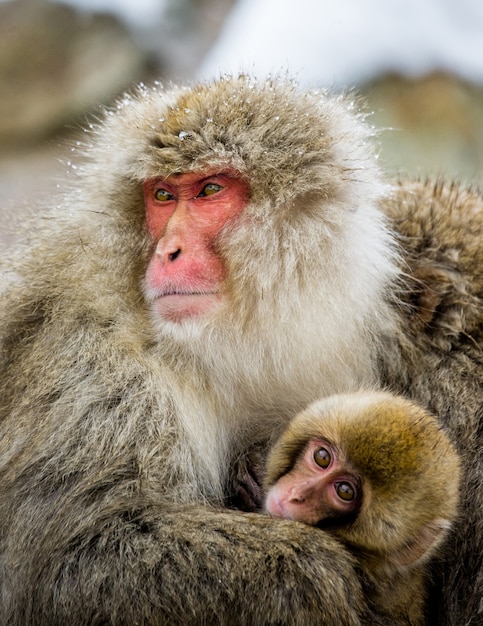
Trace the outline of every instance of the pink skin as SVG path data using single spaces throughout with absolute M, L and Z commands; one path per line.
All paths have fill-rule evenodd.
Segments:
M 224 298 L 224 281 L 226 273 L 223 261 L 215 251 L 215 240 L 225 225 L 240 214 L 248 201 L 249 193 L 247 184 L 233 172 L 195 172 L 171 176 L 166 179 L 158 178 L 147 180 L 144 185 L 144 192 L 147 230 L 156 242 L 155 251 L 149 263 L 146 275 L 146 289 L 148 298 L 153 304 L 153 309 L 158 317 L 175 322 L 205 314 L 220 306 Z
M 315 525 L 325 518 L 338 519 L 357 511 L 360 506 L 360 499 L 358 493 L 358 481 L 347 462 L 342 462 L 338 453 L 331 445 L 320 439 L 311 439 L 291 470 L 280 478 L 270 489 L 267 495 L 265 505 L 266 511 L 274 516 L 301 522 L 310 525 Z M 327 467 L 321 467 L 316 461 L 314 456 L 322 449 L 328 450 L 330 461 Z M 342 485 L 343 492 L 348 486 L 352 490 L 354 498 L 347 500 L 342 498 L 339 494 Z

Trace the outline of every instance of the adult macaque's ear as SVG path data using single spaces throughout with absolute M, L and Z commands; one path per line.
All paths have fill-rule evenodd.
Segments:
M 431 552 L 442 539 L 451 526 L 451 521 L 440 518 L 432 521 L 422 528 L 418 535 L 414 537 L 401 548 L 390 555 L 389 559 L 394 565 L 402 567 L 407 567 L 415 564 L 428 557 Z

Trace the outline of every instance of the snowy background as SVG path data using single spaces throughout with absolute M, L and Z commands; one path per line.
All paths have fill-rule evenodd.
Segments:
M 258 74 L 279 72 L 282 66 L 297 74 L 301 80 L 313 84 L 347 86 L 367 81 L 382 73 L 394 71 L 411 77 L 438 70 L 455 73 L 471 81 L 483 82 L 483 2 L 479 0 L 237 0 L 217 39 L 200 66 L 200 75 L 209 76 L 222 70 L 236 72 L 242 67 L 255 70 Z M 113 12 L 141 33 L 155 30 L 174 8 L 188 3 L 178 0 L 65 0 L 70 4 L 84 10 Z M 156 39 L 151 31 L 149 41 Z
M 234 71 L 242 64 L 265 73 L 276 71 L 283 65 L 298 73 L 303 81 L 327 85 L 345 86 L 362 83 L 390 71 L 410 76 L 416 76 L 438 70 L 456 73 L 470 81 L 483 82 L 483 2 L 479 0 L 240 0 L 227 21 L 220 37 L 203 63 L 202 72 L 209 75 L 221 66 Z
M 303 84 L 341 89 L 356 88 L 366 101 L 374 125 L 381 129 L 381 160 L 389 172 L 404 171 L 417 174 L 442 174 L 480 183 L 483 171 L 483 0 L 63 0 L 0 0 L 0 213 L 27 203 L 33 189 L 37 195 L 51 190 L 52 175 L 62 178 L 65 174 L 65 141 L 102 104 L 110 104 L 121 92 L 139 81 L 204 79 L 225 72 L 250 71 L 259 76 L 289 72 Z

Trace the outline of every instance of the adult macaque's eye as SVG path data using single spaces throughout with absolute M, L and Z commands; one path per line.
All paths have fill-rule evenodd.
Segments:
M 316 464 L 320 467 L 325 469 L 330 465 L 331 461 L 331 456 L 329 451 L 325 448 L 321 447 L 314 451 L 313 457 Z
M 217 184 L 213 183 L 209 183 L 203 187 L 201 191 L 198 195 L 200 197 L 213 195 L 217 193 L 223 189 L 223 187 Z
M 165 189 L 157 189 L 154 194 L 155 199 L 160 202 L 164 202 L 172 200 L 174 197 L 172 194 Z

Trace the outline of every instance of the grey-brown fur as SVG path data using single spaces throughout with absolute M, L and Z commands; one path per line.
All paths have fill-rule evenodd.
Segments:
M 348 100 L 317 94 L 300 95 L 294 86 L 280 82 L 260 84 L 243 77 L 192 89 L 144 89 L 123 101 L 89 137 L 87 161 L 57 207 L 25 228 L 25 247 L 9 257 L 0 307 L 0 497 L 1 623 L 18 625 L 169 624 L 384 624 L 384 617 L 371 614 L 350 557 L 337 541 L 320 531 L 258 515 L 222 510 L 231 466 L 252 444 L 279 431 L 296 411 L 321 396 L 379 382 L 417 399 L 442 417 L 466 460 L 468 493 L 464 513 L 444 562 L 435 566 L 443 596 L 431 609 L 435 624 L 475 624 L 481 594 L 481 386 L 482 200 L 478 195 L 454 189 L 449 199 L 426 184 L 403 189 L 384 204 L 399 231 L 408 238 L 418 229 L 442 243 L 405 239 L 400 262 L 377 206 L 389 192 L 380 179 L 370 143 L 371 132 Z M 228 266 L 230 307 L 197 327 L 178 329 L 153 321 L 144 301 L 142 279 L 153 246 L 145 233 L 140 182 L 146 177 L 211 166 L 236 168 L 250 182 L 251 201 L 242 220 L 228 228 L 218 244 Z M 439 217 L 440 233 L 419 198 L 421 194 L 429 205 L 443 197 L 438 214 L 466 214 L 454 243 L 449 218 Z M 437 291 L 434 315 L 418 306 Z M 419 279 L 402 283 L 396 265 Z M 446 261 L 443 256 L 456 246 L 466 250 Z
M 478 624 L 481 619 L 481 598 L 483 594 L 483 495 L 482 482 L 483 428 L 483 199 L 477 191 L 441 182 L 428 181 L 424 183 L 400 184 L 384 207 L 392 220 L 404 253 L 403 269 L 410 277 L 397 294 L 404 304 L 393 303 L 401 315 L 401 329 L 394 337 L 385 337 L 381 360 L 382 382 L 414 399 L 421 402 L 437 415 L 452 435 L 459 452 L 465 460 L 464 465 L 462 514 L 451 535 L 446 561 L 434 563 L 435 586 L 430 600 L 432 624 Z

